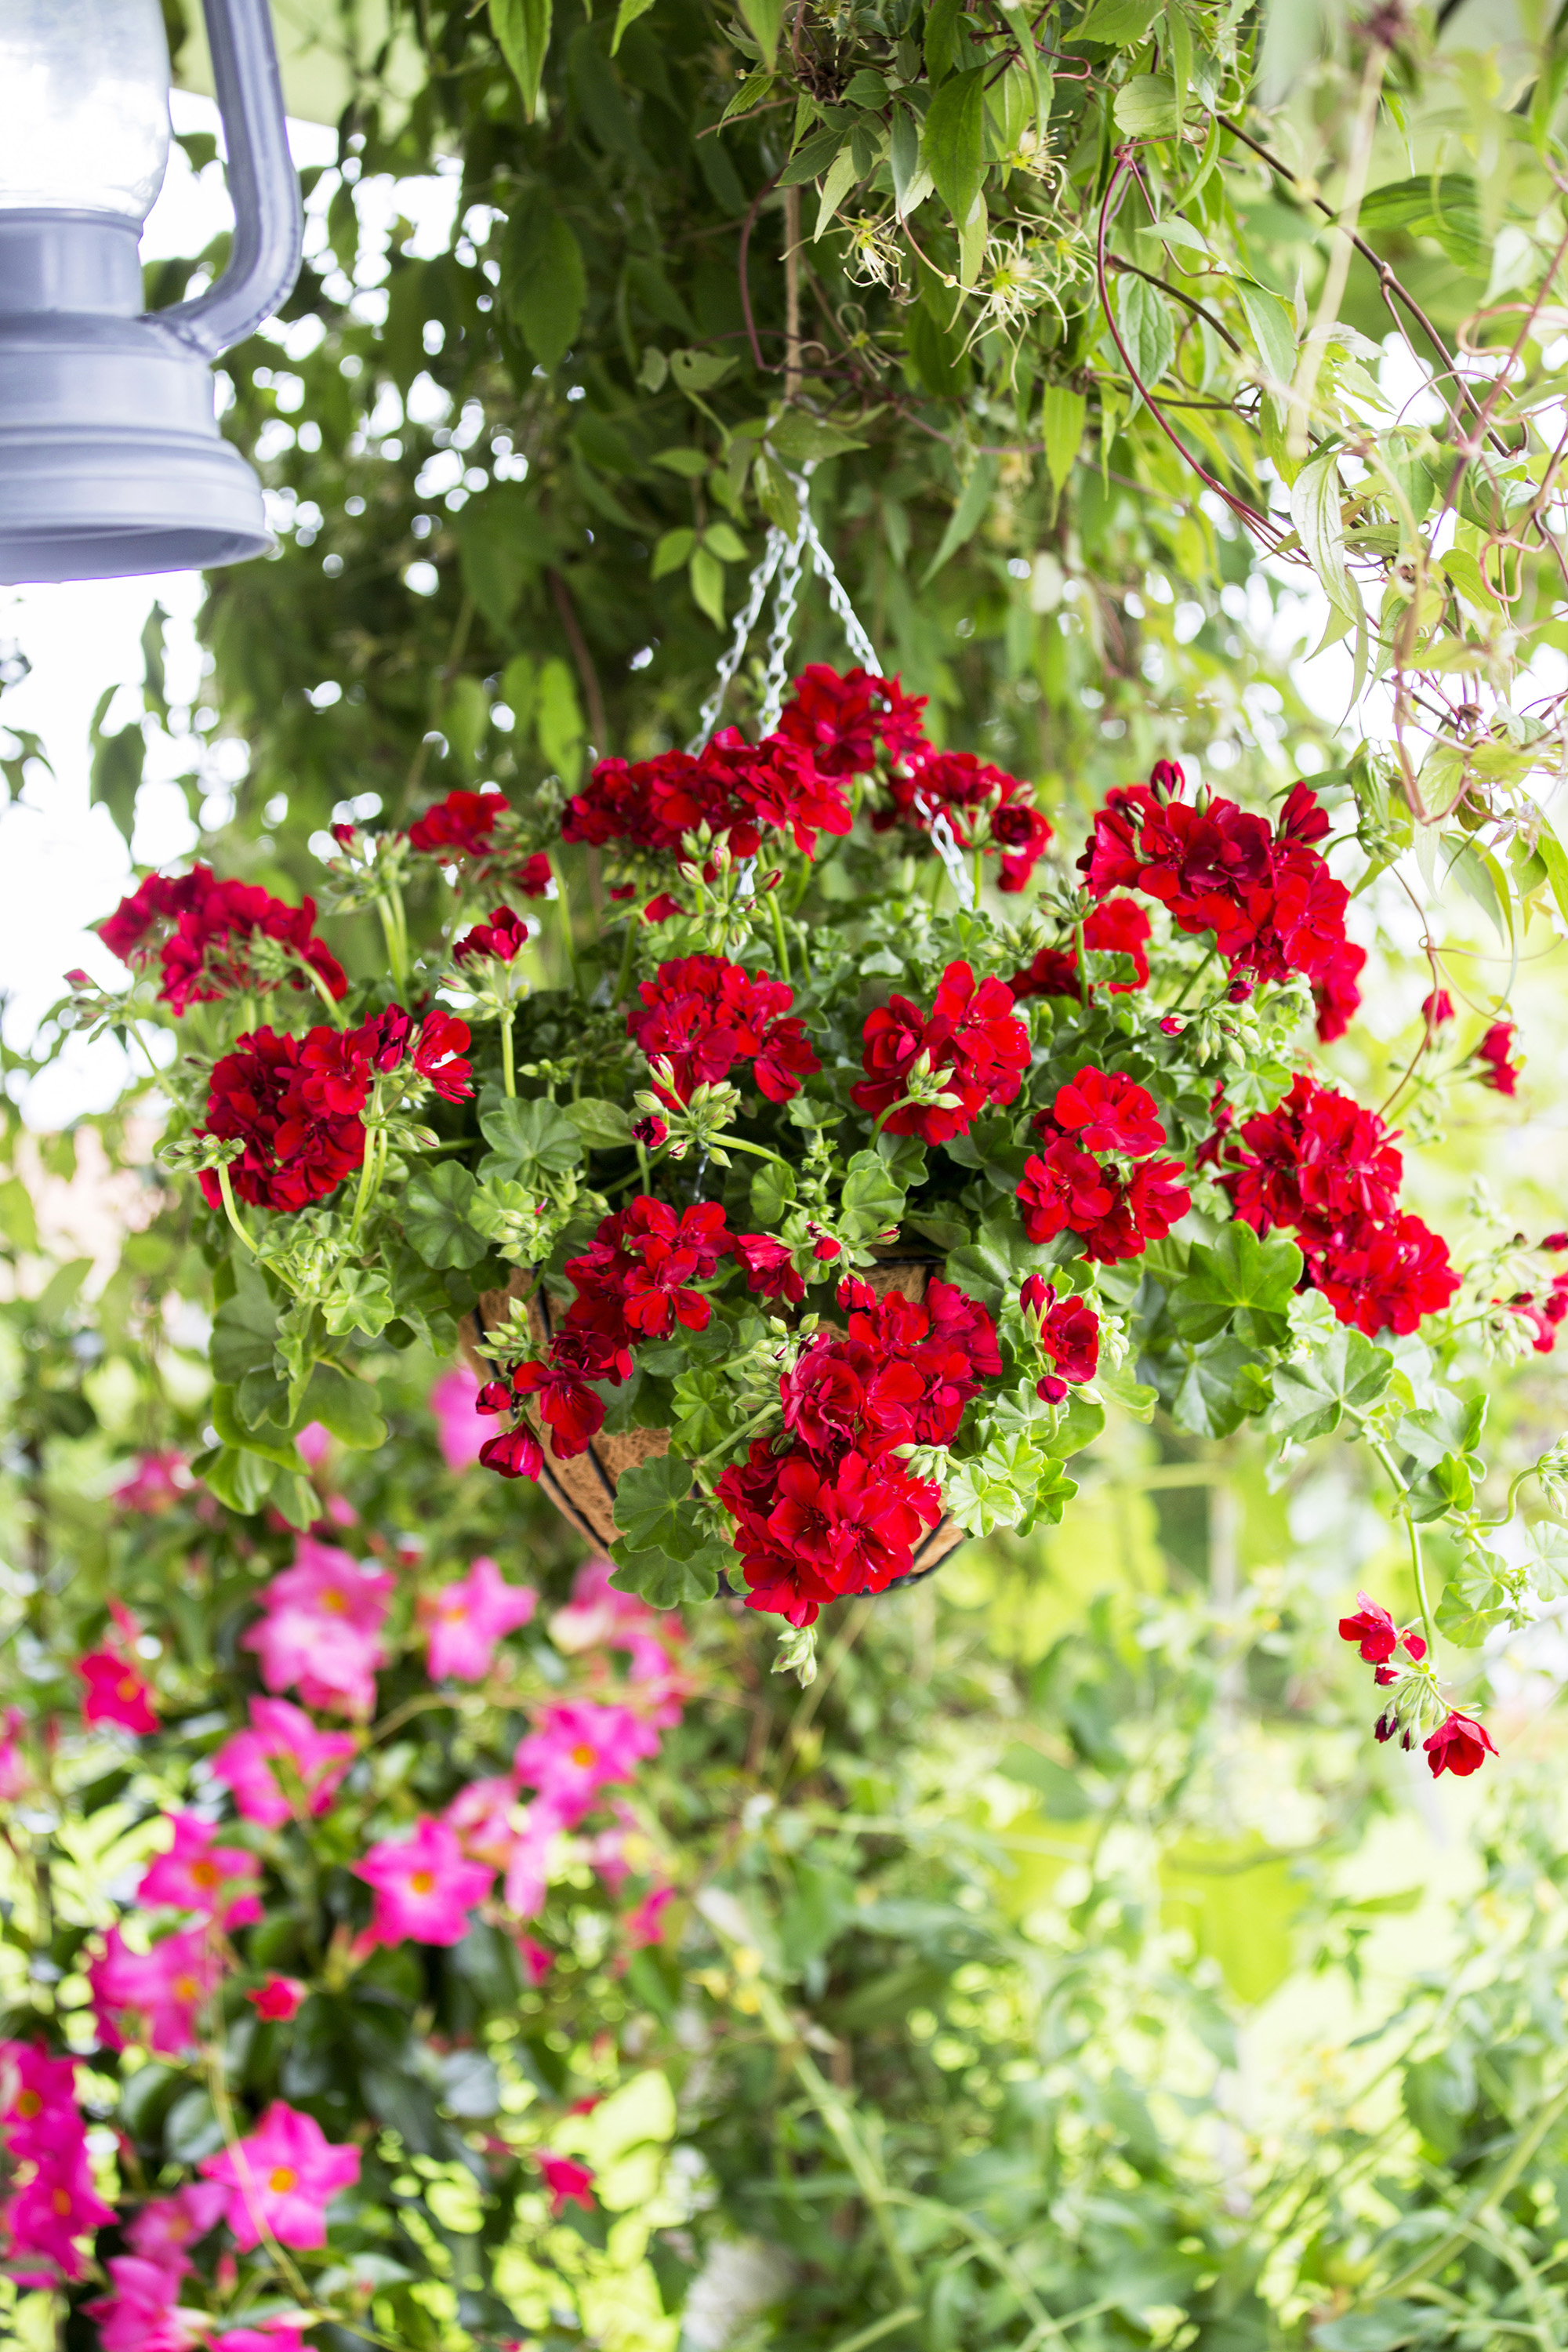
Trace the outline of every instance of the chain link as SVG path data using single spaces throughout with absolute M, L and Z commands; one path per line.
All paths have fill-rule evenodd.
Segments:
M 791 645 L 808 534 L 804 508 L 802 526 L 785 550 L 778 575 L 773 620 L 768 645 L 763 698 L 758 718 L 759 734 L 764 738 L 776 728 L 783 706 Z
M 915 810 L 927 825 L 930 836 L 964 911 L 972 911 L 974 902 L 973 880 L 963 852 L 955 836 L 945 811 L 934 805 L 925 791 L 917 791 L 914 800 Z
M 686 747 L 694 757 L 705 750 L 716 726 L 729 688 L 742 661 L 749 638 L 759 619 L 769 585 L 788 545 L 784 533 L 775 527 L 770 529 L 763 555 L 752 573 L 747 602 L 737 617 L 732 641 L 721 661 L 712 691 L 700 711 L 697 730 Z
M 861 667 L 871 675 L 883 676 L 879 660 L 869 637 L 858 617 L 803 500 L 802 509 L 806 541 L 812 554 L 815 570 L 826 587 L 831 606 L 844 628 L 848 646 Z

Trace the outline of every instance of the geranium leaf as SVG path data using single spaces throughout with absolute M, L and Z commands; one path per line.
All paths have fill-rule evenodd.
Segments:
M 426 1265 L 437 1268 L 471 1266 L 487 1255 L 489 1244 L 468 1221 L 476 1192 L 473 1175 L 456 1162 L 445 1161 L 416 1172 L 408 1184 L 401 1206 L 401 1223 L 405 1237 Z

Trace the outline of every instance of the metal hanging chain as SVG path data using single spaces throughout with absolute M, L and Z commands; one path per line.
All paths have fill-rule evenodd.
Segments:
M 808 537 L 802 507 L 803 524 L 787 546 L 778 574 L 773 626 L 770 633 L 764 677 L 764 694 L 758 719 L 759 733 L 764 737 L 775 730 L 783 707 L 791 644 Z
M 873 676 L 882 677 L 881 666 L 871 641 L 853 606 L 802 497 L 803 530 L 813 559 L 814 568 L 826 589 L 830 604 L 842 625 L 850 649 L 861 667 Z
M 775 527 L 770 529 L 763 555 L 752 573 L 747 602 L 737 617 L 732 641 L 720 663 L 713 689 L 700 711 L 697 730 L 686 747 L 693 757 L 704 751 L 715 729 L 728 689 L 742 661 L 751 634 L 757 625 L 768 588 L 788 545 L 784 532 Z
M 914 803 L 917 813 L 926 824 L 931 841 L 964 911 L 971 911 L 974 904 L 973 884 L 964 854 L 953 833 L 946 811 L 933 805 L 924 790 L 916 792 Z

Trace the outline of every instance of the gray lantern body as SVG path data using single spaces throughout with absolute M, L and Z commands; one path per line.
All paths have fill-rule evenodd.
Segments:
M 230 266 L 206 295 L 154 314 L 142 312 L 140 222 L 160 183 L 167 139 L 167 61 L 157 0 L 4 0 L 0 7 L 0 72 L 30 96 L 48 135 L 12 141 L 0 160 L 0 583 L 50 582 L 226 564 L 265 552 L 270 545 L 258 478 L 217 431 L 210 361 L 253 331 L 288 294 L 299 269 L 302 223 L 266 0 L 204 0 L 237 220 Z M 61 200 L 79 187 L 85 205 Z

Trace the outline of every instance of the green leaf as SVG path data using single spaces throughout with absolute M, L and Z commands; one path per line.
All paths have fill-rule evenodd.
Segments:
M 786 408 L 768 428 L 767 442 L 771 449 L 791 466 L 823 460 L 865 447 L 865 442 L 797 408 Z
M 535 501 L 522 483 L 502 482 L 471 498 L 452 520 L 466 586 L 484 617 L 503 640 L 509 636 L 511 615 L 526 581 L 550 561 L 554 547 Z
M 655 546 L 650 569 L 650 577 L 656 581 L 680 568 L 689 558 L 696 545 L 696 532 L 689 527 L 680 527 L 662 534 Z
M 1178 122 L 1176 95 L 1173 80 L 1166 75 L 1140 74 L 1132 76 L 1117 92 L 1111 110 L 1118 128 L 1131 137 L 1155 138 L 1173 135 Z
M 1042 403 L 1041 425 L 1047 468 L 1053 483 L 1058 492 L 1066 486 L 1076 462 L 1082 441 L 1087 408 L 1086 395 L 1063 383 L 1047 383 Z
M 767 1231 L 775 1229 L 796 1197 L 796 1181 L 792 1171 L 772 1160 L 761 1163 L 752 1181 L 750 1197 L 752 1213 L 762 1228 Z
M 492 30 L 522 93 L 526 115 L 531 121 L 537 114 L 540 87 L 552 26 L 552 0 L 489 0 Z
M 1141 42 L 1151 28 L 1160 0 L 1100 0 L 1070 33 L 1073 41 L 1097 42 L 1121 48 Z
M 1115 299 L 1119 326 L 1135 371 L 1144 386 L 1153 387 L 1172 365 L 1175 352 L 1175 334 L 1169 306 L 1159 289 L 1145 278 L 1127 272 L 1118 279 Z
M 685 393 L 700 394 L 713 388 L 731 373 L 736 364 L 735 358 L 687 349 L 677 349 L 669 354 L 670 371 L 678 387 Z
M 0 1227 L 14 1250 L 35 1252 L 38 1245 L 38 1234 L 32 1199 L 20 1178 L 12 1176 L 0 1182 Z
M 783 14 L 783 0 L 740 0 L 741 15 L 762 51 L 764 65 L 771 70 L 774 64 Z
M 699 547 L 691 558 L 689 567 L 689 578 L 693 598 L 699 608 L 720 628 L 723 626 L 725 616 L 723 569 L 718 559 L 703 547 Z
M 1239 1218 L 1223 1229 L 1214 1244 L 1193 1245 L 1187 1276 L 1172 1290 L 1169 1306 L 1173 1321 L 1184 1337 L 1205 1340 L 1232 1327 L 1242 1338 L 1267 1343 L 1284 1339 L 1289 1305 L 1302 1274 L 1302 1255 L 1295 1244 L 1279 1234 L 1262 1239 Z
M 970 540 L 991 506 L 997 480 L 998 462 L 994 457 L 983 456 L 978 458 L 949 521 L 934 555 L 922 578 L 921 586 L 927 586 L 954 553 Z
M 629 1148 L 632 1142 L 631 1123 L 622 1107 L 605 1098 L 584 1097 L 559 1106 L 587 1150 L 610 1150 Z
M 967 222 L 984 179 L 984 66 L 977 66 L 945 81 L 934 93 L 926 115 L 921 140 L 921 155 L 937 191 L 956 226 Z
M 625 31 L 654 5 L 654 0 L 619 0 L 610 47 L 611 57 L 616 54 Z
M 92 749 L 89 773 L 89 805 L 104 805 L 129 847 L 134 835 L 137 795 L 143 772 L 145 744 L 140 719 L 110 736 L 100 733 L 95 715 L 91 735 Z M 99 716 L 106 708 L 114 689 L 110 689 L 99 705 Z
M 1427 2340 L 1434 2335 L 1434 2321 L 1440 2330 L 1444 2326 L 1443 2313 L 1405 2302 L 1391 2302 L 1358 2310 L 1315 2326 L 1310 2339 L 1316 2352 L 1401 2352 L 1401 2347 Z
M 1170 1406 L 1176 1425 L 1194 1434 L 1214 1437 L 1229 1435 L 1250 1413 L 1256 1401 L 1248 1377 L 1258 1362 L 1255 1353 L 1229 1336 L 1212 1339 L 1194 1349 Z
M 553 210 L 536 199 L 526 207 L 526 223 L 506 239 L 502 297 L 538 365 L 552 373 L 579 331 L 586 299 L 586 278 L 581 249 L 574 231 Z
M 846 1237 L 856 1242 L 868 1241 L 896 1226 L 902 1215 L 906 1196 L 902 1187 L 876 1150 L 858 1150 L 850 1160 L 841 1188 L 842 1224 Z
M 235 1271 L 233 1291 L 216 1308 L 209 1352 L 214 1376 L 219 1382 L 235 1387 L 255 1368 L 273 1369 L 277 1333 L 277 1308 L 262 1276 L 247 1263 Z
M 1462 1647 L 1479 1647 L 1492 1630 L 1512 1613 L 1512 1597 L 1498 1573 L 1502 1563 L 1478 1545 L 1468 1551 L 1439 1597 L 1436 1612 L 1436 1624 L 1444 1636 Z
M 1296 362 L 1296 340 L 1293 311 L 1278 295 L 1247 278 L 1237 278 L 1237 289 L 1268 373 L 1277 386 L 1288 386 L 1293 379 Z
M 250 1450 L 225 1444 L 197 1457 L 192 1467 L 220 1502 L 242 1516 L 251 1516 L 260 1508 L 271 1488 L 278 1465 L 271 1460 Z
M 479 1174 L 527 1182 L 542 1171 L 560 1173 L 580 1163 L 584 1150 L 583 1139 L 563 1108 L 544 1097 L 525 1100 L 494 1097 L 486 1099 L 479 1116 L 481 1133 L 493 1149 L 480 1164 Z
M 475 1178 L 458 1163 L 448 1160 L 417 1171 L 410 1180 L 400 1205 L 399 1219 L 404 1237 L 426 1265 L 438 1268 L 471 1267 L 488 1254 L 488 1244 L 469 1221 L 475 1195 Z
M 715 1597 L 721 1570 L 736 1563 L 732 1549 L 713 1539 L 696 1505 L 689 1499 L 692 1484 L 690 1467 L 678 1456 L 668 1454 L 624 1472 L 616 1487 L 616 1516 L 623 1538 L 610 1549 L 617 1569 L 610 1581 L 617 1591 L 637 1593 L 660 1610 Z
M 1273 1379 L 1274 1402 L 1268 1426 L 1300 1444 L 1334 1432 L 1347 1411 L 1358 1415 L 1370 1411 L 1386 1392 L 1394 1369 L 1392 1356 L 1352 1327 L 1340 1326 L 1302 1361 L 1277 1368 Z
M 1041 1799 L 1041 1810 L 1048 1819 L 1064 1822 L 1080 1821 L 1092 1815 L 1095 1806 L 1075 1776 L 1035 1748 L 1015 1741 L 1005 1750 L 996 1769 L 1005 1778 L 1034 1790 Z
M 372 1385 L 324 1362 L 315 1364 L 296 1419 L 301 1427 L 318 1422 L 348 1448 L 354 1450 L 375 1450 L 386 1442 L 387 1425 L 379 1410 L 376 1391 Z
M 1325 449 L 1305 464 L 1289 491 L 1289 510 L 1303 546 L 1332 605 L 1353 620 L 1360 617 L 1362 608 L 1359 594 L 1346 570 L 1342 515 L 1342 488 L 1338 475 L 1336 452 Z
M 340 1271 L 331 1297 L 323 1302 L 323 1316 L 328 1334 L 340 1338 L 356 1329 L 374 1339 L 382 1333 L 397 1311 L 386 1276 L 381 1271 L 350 1266 Z

